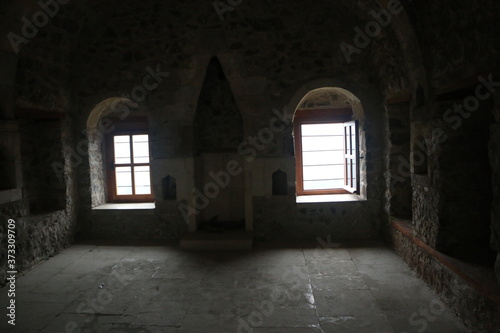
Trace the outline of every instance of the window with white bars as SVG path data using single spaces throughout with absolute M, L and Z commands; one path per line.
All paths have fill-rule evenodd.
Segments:
M 152 193 L 150 171 L 149 134 L 142 132 L 141 133 L 119 134 L 112 135 L 109 141 L 108 148 L 110 150 L 110 166 L 108 170 L 108 183 L 109 201 L 116 202 L 142 202 L 152 201 Z
M 296 117 L 294 121 L 294 128 L 297 176 L 296 185 L 298 195 L 317 194 L 330 194 L 357 193 L 359 185 L 358 181 L 359 177 L 358 162 L 358 143 L 356 121 L 345 121 L 352 116 L 344 108 L 340 111 L 332 110 L 322 110 L 318 112 L 311 110 L 296 113 Z

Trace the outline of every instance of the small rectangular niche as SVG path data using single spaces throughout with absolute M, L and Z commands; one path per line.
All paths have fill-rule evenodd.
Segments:
M 176 200 L 177 198 L 177 189 L 176 180 L 173 176 L 168 175 L 162 179 L 162 186 L 163 200 Z
M 274 196 L 283 195 L 287 195 L 288 193 L 288 187 L 287 174 L 281 170 L 279 168 L 277 171 L 272 174 L 272 195 Z

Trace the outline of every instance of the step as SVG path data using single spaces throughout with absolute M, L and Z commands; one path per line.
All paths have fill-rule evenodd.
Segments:
M 190 233 L 180 240 L 180 248 L 186 250 L 248 250 L 253 248 L 253 233 L 244 231 L 226 231 L 218 233 L 201 231 Z

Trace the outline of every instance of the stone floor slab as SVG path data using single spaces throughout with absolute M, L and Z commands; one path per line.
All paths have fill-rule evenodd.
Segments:
M 386 333 L 417 332 L 469 332 L 447 307 L 438 303 L 439 299 L 393 251 L 377 241 L 367 241 L 366 247 L 360 242 L 329 248 L 318 246 L 290 246 L 258 243 L 255 250 L 226 252 L 218 251 L 189 252 L 172 245 L 150 245 L 103 243 L 74 245 L 19 278 L 16 293 L 19 307 L 17 328 L 7 326 L 6 321 L 0 322 L 0 332 L 16 333 L 80 331 L 122 333 L 212 333 L 232 332 L 279 333 L 381 332 Z M 8 301 L 7 289 L 3 287 L 0 291 L 0 304 L 4 309 Z

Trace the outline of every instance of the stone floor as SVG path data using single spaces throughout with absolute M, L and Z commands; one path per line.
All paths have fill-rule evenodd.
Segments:
M 157 333 L 161 332 L 220 333 L 226 332 L 243 333 L 305 333 L 354 332 L 358 333 L 469 332 L 451 312 L 436 296 L 394 252 L 381 243 L 372 241 L 356 244 L 334 244 L 323 240 L 318 247 L 256 244 L 255 249 L 250 251 L 204 252 L 185 252 L 175 246 L 130 244 L 120 245 L 101 243 L 73 245 L 17 280 L 16 293 L 17 312 L 15 330 L 7 324 L 5 314 L 1 316 L 0 332 L 88 333 L 105 332 Z M 0 308 L 7 310 L 7 288 L 0 290 Z

